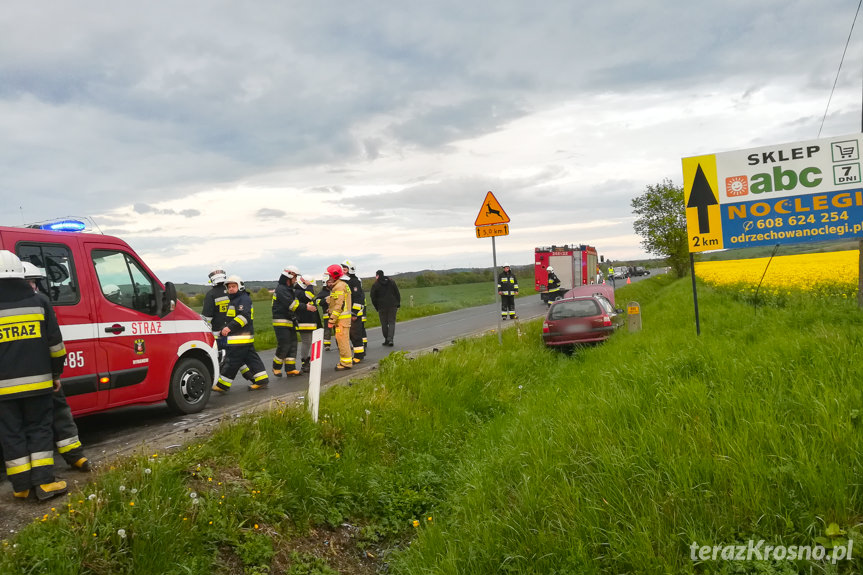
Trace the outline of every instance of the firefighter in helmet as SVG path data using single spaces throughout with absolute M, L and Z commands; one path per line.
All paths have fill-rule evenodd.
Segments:
M 560 279 L 555 275 L 553 266 L 548 266 L 547 269 L 548 276 L 546 301 L 549 305 L 554 301 L 562 297 L 561 284 Z
M 323 277 L 324 280 L 323 285 L 316 295 L 314 302 L 317 307 L 320 311 L 322 316 L 322 326 L 324 330 L 323 339 L 323 348 L 327 351 L 331 349 L 331 344 L 332 330 L 328 320 L 329 316 L 328 310 L 330 293 L 330 285 L 327 280 L 329 276 L 328 271 L 325 270 Z
M 300 357 L 302 361 L 301 371 L 307 374 L 310 370 L 310 360 L 313 331 L 321 327 L 321 320 L 315 302 L 314 288 L 310 280 L 298 275 L 293 286 L 298 305 L 296 310 L 297 326 L 297 331 L 300 337 Z
M 353 363 L 359 363 L 365 356 L 365 350 L 367 343 L 367 336 L 365 328 L 365 297 L 361 280 L 356 276 L 355 267 L 351 260 L 345 260 L 341 265 L 344 275 L 348 278 L 347 282 L 351 292 L 351 298 L 352 302 L 351 313 L 350 340 L 353 347 Z
M 498 282 L 498 293 L 501 297 L 502 312 L 501 313 L 503 320 L 510 319 L 518 319 L 515 310 L 515 295 L 518 294 L 519 288 L 516 277 L 512 272 L 509 264 L 505 263 L 503 267 L 503 271 L 499 277 Z
M 224 356 L 225 352 L 226 340 L 221 334 L 222 329 L 226 324 L 229 299 L 225 281 L 227 277 L 226 272 L 220 268 L 216 268 L 209 273 L 208 282 L 212 287 L 205 293 L 201 315 L 205 321 L 209 325 L 218 344 L 220 361 Z
M 352 314 L 351 315 L 352 303 L 351 290 L 347 283 L 348 277 L 339 264 L 333 264 L 327 268 L 328 279 L 327 283 L 330 288 L 328 315 L 328 323 L 334 334 L 339 352 L 339 362 L 335 368 L 339 372 L 353 367 L 351 344 L 349 337 L 349 332 L 351 328 Z
M 20 500 L 27 499 L 33 491 L 37 499 L 44 500 L 67 493 L 67 482 L 55 480 L 53 458 L 54 449 L 52 428 L 53 418 L 52 391 L 59 388 L 66 352 L 58 322 L 52 307 L 39 298 L 24 277 L 24 268 L 19 258 L 11 251 L 1 250 L 0 255 L 0 327 L 5 335 L 0 342 L 0 436 L 7 477 L 12 485 L 13 496 Z
M 91 465 L 89 460 L 84 454 L 83 447 L 78 435 L 78 429 L 61 386 L 54 391 L 52 396 L 53 404 L 53 436 L 56 448 L 65 461 L 74 469 L 85 472 L 91 471 Z M 41 301 L 47 306 L 51 305 L 49 298 L 43 293 L 38 290 L 37 282 L 46 277 L 45 270 L 28 261 L 22 261 L 25 277 Z
M 223 394 L 230 389 L 233 380 L 244 363 L 249 369 L 250 390 L 259 390 L 267 387 L 269 382 L 268 375 L 262 360 L 254 348 L 254 333 L 252 300 L 244 288 L 241 278 L 235 274 L 227 278 L 225 282 L 229 297 L 229 304 L 227 312 L 227 322 L 220 333 L 227 339 L 225 359 L 221 367 L 219 379 L 212 389 Z
M 294 266 L 289 265 L 284 268 L 279 278 L 272 300 L 272 322 L 277 342 L 277 346 L 272 365 L 273 373 L 276 377 L 281 377 L 283 366 L 286 376 L 300 376 L 301 372 L 297 368 L 296 356 L 297 351 L 296 313 L 299 303 L 293 288 L 300 271 Z

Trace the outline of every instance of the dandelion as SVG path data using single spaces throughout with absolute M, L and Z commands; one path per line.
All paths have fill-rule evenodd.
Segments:
M 198 494 L 194 491 L 189 494 L 190 498 L 195 499 L 198 497 Z
M 340 454 L 339 453 L 335 453 L 335 456 L 336 458 L 340 458 Z
M 412 523 L 414 527 L 418 527 L 419 525 L 419 521 L 414 519 Z
M 433 520 L 432 516 L 428 516 L 427 519 L 427 521 L 432 522 L 430 521 L 434 521 Z
M 130 493 L 134 495 L 135 494 L 138 492 L 137 488 L 132 488 L 130 491 Z
M 523 389 L 523 385 L 519 385 L 518 388 L 519 390 Z
M 259 529 L 259 525 L 258 524 L 254 524 L 254 529 L 257 529 L 255 530 Z
M 148 475 L 152 473 L 152 470 L 149 468 L 145 468 L 143 471 L 144 473 Z
M 121 528 L 122 529 L 118 529 L 117 534 L 121 539 L 125 539 L 127 536 L 127 534 L 125 530 Z M 94 536 L 96 535 L 94 532 Z
M 126 488 L 124 485 L 120 485 L 119 487 L 119 491 L 122 492 L 123 492 L 127 489 Z
M 135 504 L 134 501 L 130 501 L 129 505 L 132 506 L 136 505 Z

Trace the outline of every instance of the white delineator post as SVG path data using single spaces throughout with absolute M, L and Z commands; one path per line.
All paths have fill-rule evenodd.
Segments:
M 309 389 L 307 394 L 308 400 L 308 408 L 312 416 L 314 422 L 318 422 L 318 414 L 320 395 L 320 391 L 322 360 L 323 338 L 324 330 L 319 328 L 314 331 L 312 335 L 312 341 L 310 355 Z

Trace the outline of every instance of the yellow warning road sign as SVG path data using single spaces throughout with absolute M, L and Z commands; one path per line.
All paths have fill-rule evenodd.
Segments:
M 491 191 L 489 191 L 486 196 L 482 207 L 475 221 L 475 226 L 482 226 L 509 223 L 510 219 Z
M 698 252 L 724 248 L 721 213 L 718 196 L 716 155 L 706 155 L 683 159 L 684 201 L 686 208 L 687 232 L 690 252 Z

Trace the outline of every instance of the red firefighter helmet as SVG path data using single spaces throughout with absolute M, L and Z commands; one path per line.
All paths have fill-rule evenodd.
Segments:
M 334 264 L 329 266 L 328 266 L 326 271 L 328 275 L 329 275 L 331 279 L 336 280 L 340 278 L 344 273 L 342 266 L 338 264 Z

